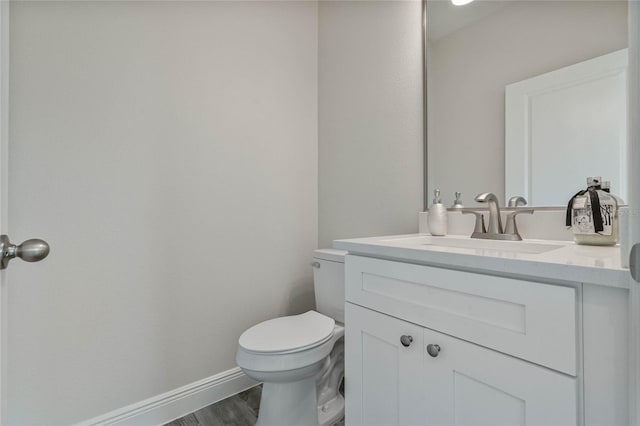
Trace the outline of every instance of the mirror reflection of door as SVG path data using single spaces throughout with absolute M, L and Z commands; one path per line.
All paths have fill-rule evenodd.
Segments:
M 573 194 L 586 186 L 586 176 L 600 176 L 602 181 L 610 181 L 612 193 L 627 201 L 626 147 L 627 143 L 627 49 L 618 51 L 508 85 L 506 89 L 505 128 L 505 200 L 514 195 L 522 195 L 534 206 L 562 206 L 568 201 L 567 194 Z

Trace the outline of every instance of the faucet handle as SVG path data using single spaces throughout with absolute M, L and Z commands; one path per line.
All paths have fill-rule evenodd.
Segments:
M 475 220 L 475 224 L 473 234 L 482 234 L 486 233 L 485 221 L 484 220 L 484 215 L 480 212 L 469 210 L 461 210 L 462 215 L 463 214 L 473 214 L 476 216 Z
M 508 207 L 514 207 L 525 206 L 527 205 L 527 201 L 524 197 L 520 196 L 512 196 L 508 201 Z
M 516 240 L 523 240 L 519 233 L 516 222 L 516 216 L 519 214 L 533 214 L 535 209 L 517 209 L 507 215 L 507 221 L 504 233 L 506 234 L 510 234 L 514 235 Z

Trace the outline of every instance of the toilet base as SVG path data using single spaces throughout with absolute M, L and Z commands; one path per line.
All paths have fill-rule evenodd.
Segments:
M 322 405 L 317 407 L 317 413 L 319 424 L 321 426 L 332 426 L 344 417 L 345 409 L 345 401 L 342 395 L 339 394 L 332 399 L 326 402 Z
M 344 417 L 345 400 L 343 396 L 340 392 L 340 386 L 344 376 L 344 338 L 341 337 L 335 344 L 329 357 L 324 370 L 317 379 L 317 386 L 316 390 L 318 398 L 317 411 L 320 426 L 331 426 Z
M 280 383 L 276 383 L 272 382 L 263 384 L 258 420 L 255 426 L 318 426 L 318 411 L 315 377 L 312 376 L 296 382 Z

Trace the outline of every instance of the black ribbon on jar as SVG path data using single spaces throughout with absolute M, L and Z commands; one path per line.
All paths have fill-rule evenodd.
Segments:
M 603 232 L 603 222 L 599 198 L 598 194 L 595 187 L 589 187 L 588 189 L 580 191 L 573 196 L 570 200 L 568 204 L 566 215 L 566 226 L 571 227 L 572 225 L 572 213 L 574 199 L 579 196 L 581 196 L 588 192 L 590 198 L 593 217 L 594 227 L 595 232 Z

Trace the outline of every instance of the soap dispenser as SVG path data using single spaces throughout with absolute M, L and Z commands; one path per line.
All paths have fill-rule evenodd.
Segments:
M 461 197 L 462 193 L 460 192 L 455 192 L 454 195 L 455 195 L 455 199 L 453 204 L 451 208 L 456 209 L 460 209 L 464 208 L 464 205 L 462 203 Z
M 447 208 L 442 204 L 440 196 L 440 190 L 436 189 L 434 192 L 434 197 L 432 206 L 428 209 L 428 218 L 427 220 L 430 233 L 435 236 L 444 236 L 447 232 Z

